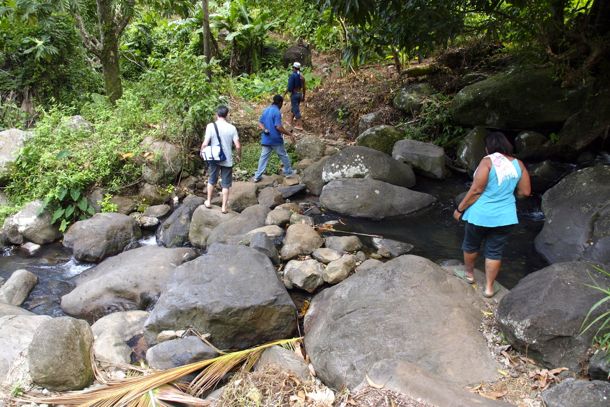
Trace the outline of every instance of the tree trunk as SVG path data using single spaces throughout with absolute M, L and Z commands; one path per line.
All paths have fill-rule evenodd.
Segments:
M 100 55 L 107 97 L 113 103 L 122 96 L 122 85 L 120 73 L 119 58 L 119 39 L 121 28 L 116 25 L 115 18 L 115 14 L 112 0 L 97 0 L 98 21 L 100 33 L 100 40 L 101 48 Z
M 610 2 L 606 0 L 595 0 L 591 8 L 589 15 L 589 24 L 595 34 L 602 35 L 607 34 L 610 30 Z
M 209 0 L 202 0 L 203 22 L 202 28 L 203 30 L 203 53 L 208 64 L 210 63 L 212 55 L 211 54 L 210 38 L 211 38 L 209 19 Z

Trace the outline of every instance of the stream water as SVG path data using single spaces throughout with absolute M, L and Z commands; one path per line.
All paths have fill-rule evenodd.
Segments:
M 415 246 L 411 253 L 423 256 L 435 261 L 446 259 L 461 259 L 461 243 L 463 235 L 463 225 L 453 221 L 454 197 L 468 189 L 468 179 L 464 176 L 457 175 L 441 182 L 418 177 L 418 185 L 413 189 L 437 196 L 438 202 L 425 210 L 403 218 L 374 221 L 341 217 L 344 224 L 341 228 L 355 232 L 381 235 L 387 238 L 408 242 Z M 26 269 L 36 274 L 40 280 L 22 306 L 35 313 L 56 316 L 64 315 L 59 305 L 61 297 L 73 289 L 73 278 L 94 265 L 77 263 L 71 256 L 71 252 L 58 243 L 43 246 L 34 256 L 30 256 L 18 249 L 5 249 L 0 258 L 0 277 L 7 279 L 15 270 Z M 505 258 L 498 281 L 509 288 L 513 287 L 522 277 L 545 266 L 545 261 L 535 252 L 533 241 L 543 224 L 543 215 L 539 208 L 539 198 L 535 197 L 518 202 L 519 226 L 514 230 L 505 253 Z M 155 235 L 149 235 L 140 241 L 141 245 L 156 245 Z M 338 215 L 324 214 L 321 220 L 339 219 Z M 481 258 L 478 267 L 482 269 L 483 262 Z

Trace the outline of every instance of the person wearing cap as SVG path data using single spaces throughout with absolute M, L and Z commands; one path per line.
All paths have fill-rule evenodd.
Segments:
M 292 116 L 290 122 L 291 126 L 302 131 L 302 125 L 300 107 L 300 103 L 305 100 L 306 86 L 304 77 L 300 71 L 302 65 L 298 62 L 294 62 L 292 66 L 293 71 L 289 76 L 287 89 L 285 94 L 290 93 L 291 109 Z

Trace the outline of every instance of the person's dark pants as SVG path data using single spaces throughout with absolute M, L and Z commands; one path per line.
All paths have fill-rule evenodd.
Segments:
M 501 226 L 497 227 L 486 227 L 476 225 L 466 222 L 465 229 L 465 234 L 462 246 L 462 250 L 467 253 L 478 253 L 483 242 L 483 254 L 486 259 L 497 260 L 501 260 L 503 251 L 514 225 Z
M 301 118 L 300 105 L 301 102 L 303 97 L 302 93 L 298 92 L 296 92 L 291 94 L 291 111 L 296 119 L 300 119 Z

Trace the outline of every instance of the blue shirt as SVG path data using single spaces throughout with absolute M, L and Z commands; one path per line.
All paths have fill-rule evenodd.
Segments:
M 507 178 L 499 186 L 495 168 L 492 164 L 487 184 L 480 198 L 465 211 L 463 216 L 463 220 L 475 225 L 487 227 L 494 227 L 510 225 L 518 223 L 514 191 L 521 177 L 522 173 L 518 160 L 514 159 L 511 163 L 515 167 L 517 174 L 517 178 Z
M 302 87 L 302 83 L 301 76 L 300 72 L 296 71 L 289 76 L 288 83 L 288 89 L 287 87 L 288 92 L 292 93 L 295 89 L 301 89 Z
M 283 145 L 283 138 L 281 134 L 277 129 L 277 126 L 282 126 L 281 112 L 277 105 L 273 104 L 264 110 L 259 120 L 259 121 L 270 133 L 263 133 L 261 143 L 263 145 Z

